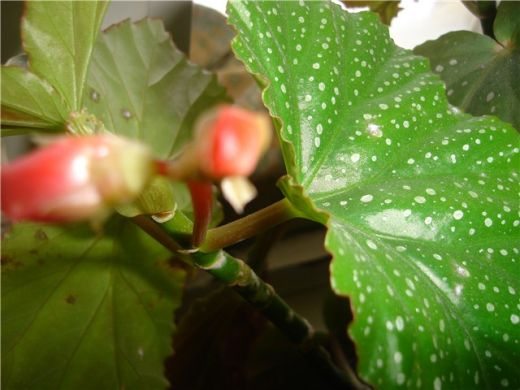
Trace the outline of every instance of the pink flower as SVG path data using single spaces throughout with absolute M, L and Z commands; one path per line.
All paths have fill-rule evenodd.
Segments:
M 187 182 L 190 191 L 194 213 L 194 225 L 192 243 L 194 247 L 202 243 L 205 237 L 212 211 L 212 181 L 221 181 L 224 189 L 223 194 L 230 202 L 237 212 L 242 212 L 244 207 L 256 194 L 254 186 L 245 178 L 253 173 L 262 155 L 270 144 L 271 136 L 270 118 L 265 114 L 253 112 L 233 106 L 220 106 L 203 115 L 196 124 L 194 139 L 177 159 L 170 161 L 156 161 L 156 172 L 172 179 Z
M 27 220 L 47 222 L 62 222 L 89 219 L 94 220 L 103 218 L 109 213 L 111 207 L 129 202 L 141 193 L 154 171 L 154 164 L 148 150 L 141 144 L 111 135 L 80 136 L 65 136 L 42 148 L 9 164 L 2 166 L 1 175 L 1 207 L 4 214 L 13 220 Z
M 265 114 L 256 113 L 233 106 L 221 106 L 202 117 L 198 123 L 194 142 L 200 170 L 206 177 L 217 180 L 230 176 L 248 176 L 253 173 L 262 154 L 269 145 L 271 134 L 269 119 Z
M 178 158 L 170 161 L 157 161 L 157 172 L 174 180 L 187 181 L 193 180 L 204 181 L 218 181 L 226 177 L 247 176 L 253 173 L 262 155 L 269 145 L 271 138 L 270 120 L 267 115 L 253 112 L 233 106 L 221 106 L 204 114 L 195 125 L 195 137 Z

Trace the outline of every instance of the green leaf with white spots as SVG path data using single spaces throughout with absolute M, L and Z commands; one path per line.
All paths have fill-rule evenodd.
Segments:
M 359 376 L 382 389 L 400 386 L 426 388 L 477 388 L 520 387 L 517 364 L 520 359 L 520 312 L 518 271 L 518 174 L 518 133 L 509 125 L 491 117 L 475 118 L 461 113 L 447 103 L 442 82 L 429 71 L 428 61 L 394 45 L 383 25 L 370 13 L 350 14 L 329 2 L 261 2 L 233 1 L 228 8 L 231 22 L 238 31 L 233 50 L 266 87 L 263 98 L 272 115 L 279 118 L 279 134 L 289 177 L 281 183 L 285 194 L 307 217 L 327 223 L 326 247 L 333 256 L 331 283 L 337 294 L 350 296 L 354 317 L 350 332 L 357 345 Z
M 85 104 L 90 112 L 103 121 L 109 131 L 128 137 L 141 140 L 150 146 L 157 157 L 166 158 L 176 153 L 191 136 L 194 121 L 201 112 L 226 100 L 224 89 L 218 85 L 215 76 L 188 62 L 184 55 L 175 48 L 170 36 L 164 29 L 162 22 L 150 19 L 144 19 L 136 23 L 126 21 L 112 27 L 100 35 L 94 51 L 85 91 Z
M 499 6 L 494 25 L 494 29 L 498 42 L 485 35 L 467 31 L 450 32 L 433 41 L 429 41 L 415 48 L 415 53 L 426 56 L 430 59 L 432 68 L 442 79 L 446 83 L 448 101 L 466 112 L 476 115 L 492 114 L 512 124 L 520 131 L 520 113 L 518 109 L 520 102 L 520 81 L 518 77 L 520 70 L 520 47 L 517 40 L 520 35 L 520 3 L 504 1 Z
M 163 370 L 163 362 L 171 352 L 172 318 L 174 311 L 180 304 L 185 272 L 168 265 L 169 252 L 129 221 L 117 216 L 105 226 L 103 233 L 95 233 L 88 225 L 60 226 L 19 224 L 6 234 L 2 244 L 2 389 L 164 389 L 167 385 Z

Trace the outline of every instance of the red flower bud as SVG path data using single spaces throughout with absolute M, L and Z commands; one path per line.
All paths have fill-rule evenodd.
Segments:
M 184 150 L 177 160 L 157 162 L 157 172 L 172 179 L 185 181 L 196 180 L 218 181 L 226 177 L 243 176 L 248 176 L 253 173 L 263 152 L 268 148 L 271 138 L 270 118 L 266 115 L 231 106 L 221 106 L 204 114 L 195 125 L 195 138 Z
M 156 172 L 172 179 L 186 181 L 190 190 L 194 213 L 194 226 L 192 240 L 193 246 L 198 246 L 204 239 L 211 216 L 212 191 L 211 181 L 226 179 L 222 182 L 227 184 L 223 195 L 232 196 L 231 202 L 237 211 L 241 212 L 244 206 L 256 193 L 253 186 L 245 184 L 245 177 L 253 173 L 263 153 L 269 145 L 271 137 L 270 121 L 268 116 L 232 106 L 220 106 L 203 115 L 196 124 L 194 140 L 185 149 L 178 159 L 171 161 L 156 161 Z
M 232 106 L 221 106 L 203 116 L 197 123 L 195 141 L 196 155 L 199 162 L 199 167 L 203 174 L 209 178 L 218 180 L 228 176 L 249 176 L 255 169 L 262 154 L 268 146 L 271 138 L 271 131 L 268 117 L 264 114 L 255 113 Z
M 154 165 L 149 152 L 143 145 L 111 135 L 95 135 L 82 137 L 63 137 L 45 147 L 2 167 L 1 176 L 2 191 L 1 196 L 1 207 L 4 214 L 14 220 L 29 220 L 47 222 L 60 222 L 102 218 L 107 214 L 111 207 L 129 202 L 139 195 L 153 173 Z

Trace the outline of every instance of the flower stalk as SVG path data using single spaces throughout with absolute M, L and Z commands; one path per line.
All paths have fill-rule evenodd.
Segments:
M 366 386 L 350 373 L 342 371 L 335 366 L 329 354 L 321 344 L 316 341 L 314 329 L 307 320 L 295 312 L 276 292 L 273 287 L 266 283 L 243 261 L 232 256 L 222 250 L 209 253 L 195 252 L 188 255 L 177 241 L 169 235 L 162 225 L 157 224 L 147 217 L 139 216 L 132 220 L 151 236 L 181 259 L 211 274 L 217 279 L 233 289 L 249 303 L 256 308 L 291 341 L 299 346 L 302 353 L 315 365 L 319 368 L 327 379 L 334 387 L 345 387 L 357 389 L 366 389 Z
M 211 219 L 213 198 L 212 187 L 212 182 L 221 182 L 224 195 L 237 212 L 242 212 L 245 205 L 256 196 L 256 188 L 246 179 L 255 169 L 262 155 L 270 143 L 271 137 L 271 131 L 269 117 L 264 114 L 252 112 L 233 106 L 219 106 L 203 114 L 195 124 L 195 135 L 193 140 L 176 159 L 169 161 L 155 161 L 156 173 L 174 180 L 186 182 L 190 191 L 195 217 L 192 238 L 192 247 L 197 248 L 203 243 Z
M 158 171 L 174 180 L 183 181 L 197 180 L 202 181 L 219 181 L 228 177 L 247 176 L 251 175 L 255 169 L 262 155 L 270 144 L 272 132 L 268 115 L 253 112 L 233 106 L 220 106 L 203 114 L 195 124 L 194 139 L 183 151 L 177 159 L 158 163 Z
M 224 225 L 208 230 L 206 237 L 199 248 L 203 252 L 211 252 L 221 248 L 224 248 L 254 236 L 284 222 L 301 216 L 286 198 L 258 211 Z
M 208 227 L 210 223 L 213 209 L 212 205 L 213 201 L 213 191 L 211 182 L 199 181 L 189 181 L 188 186 L 191 197 L 194 213 L 194 222 L 191 243 L 192 247 L 196 248 L 204 241 Z

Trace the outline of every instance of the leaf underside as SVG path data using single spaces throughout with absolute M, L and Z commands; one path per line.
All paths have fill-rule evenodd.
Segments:
M 139 140 L 150 146 L 156 158 L 168 158 L 180 153 L 185 144 L 191 139 L 195 120 L 201 113 L 215 105 L 228 101 L 225 89 L 218 84 L 216 76 L 189 62 L 184 55 L 174 47 L 171 37 L 165 30 L 162 21 L 150 19 L 144 19 L 135 23 L 128 20 L 112 26 L 99 36 L 92 58 L 92 63 L 89 71 L 84 102 L 89 112 L 101 120 L 108 131 L 123 136 Z M 173 198 L 181 210 L 186 211 L 186 207 L 182 207 L 182 193 L 187 191 L 171 188 L 164 185 L 149 190 L 154 192 L 152 210 L 170 211 Z M 122 214 L 129 215 L 136 214 L 136 210 L 143 210 L 141 206 L 132 205 L 130 210 L 124 210 Z
M 19 61 L 20 66 L 2 66 L 2 83 L 1 87 L 2 103 L 2 135 L 21 134 L 32 131 L 59 133 L 65 131 L 65 123 L 71 111 L 78 111 L 81 107 L 86 74 L 89 64 L 92 49 L 108 2 L 70 1 L 68 2 L 30 2 L 26 3 L 22 24 L 23 47 L 28 59 L 27 69 L 24 68 L 24 61 Z
M 100 35 L 94 51 L 85 94 L 85 104 L 89 111 L 103 121 L 107 130 L 120 135 L 141 140 L 150 146 L 157 157 L 166 158 L 176 154 L 191 137 L 194 120 L 201 112 L 219 103 L 226 101 L 225 90 L 217 84 L 215 76 L 188 62 L 183 54 L 174 47 L 170 36 L 164 29 L 162 22 L 150 19 L 144 19 L 136 23 L 126 21 L 112 27 Z
M 379 387 L 459 388 L 520 386 L 515 364 L 520 358 L 519 339 L 518 224 L 518 136 L 511 126 L 491 117 L 473 118 L 448 105 L 443 84 L 429 71 L 428 61 L 394 45 L 386 28 L 370 13 L 350 14 L 329 2 L 265 2 L 233 1 L 227 9 L 238 34 L 233 45 L 235 53 L 266 87 L 262 98 L 273 116 L 280 118 L 279 134 L 289 177 L 283 184 L 283 191 L 310 218 L 321 220 L 326 214 L 328 230 L 325 245 L 334 257 L 331 267 L 331 283 L 337 294 L 350 296 L 354 315 L 351 334 L 357 345 L 360 377 Z
M 84 225 L 62 227 L 24 224 L 16 225 L 3 242 L 2 255 L 2 387 L 12 389 L 30 388 L 47 389 L 82 389 L 91 388 L 162 389 L 168 385 L 163 375 L 163 360 L 171 353 L 172 313 L 180 304 L 184 272 L 168 267 L 168 252 L 136 227 L 117 217 L 105 226 L 103 234 L 96 236 L 88 226 Z
M 48 128 L 57 127 L 65 121 L 67 114 L 60 96 L 56 92 L 47 82 L 30 72 L 22 68 L 14 66 L 4 66 L 2 70 L 2 125 L 23 126 L 29 128 Z
M 50 5 L 44 3 L 27 5 L 22 23 L 23 47 L 29 58 L 29 66 L 31 71 L 48 81 L 59 93 L 63 98 L 69 111 L 77 111 L 82 107 L 83 90 L 95 40 L 101 25 L 108 2 L 104 1 L 91 2 L 81 1 L 65 1 L 63 2 L 54 2 Z

